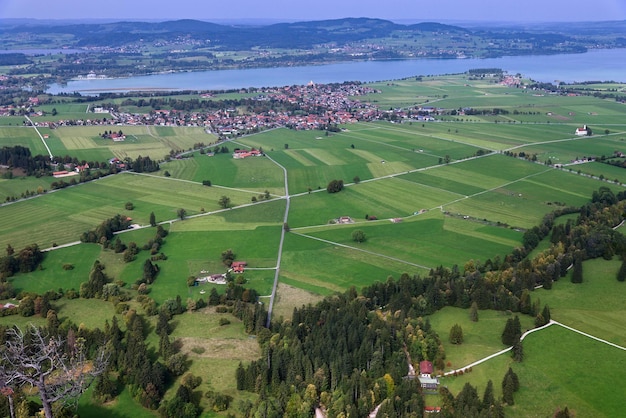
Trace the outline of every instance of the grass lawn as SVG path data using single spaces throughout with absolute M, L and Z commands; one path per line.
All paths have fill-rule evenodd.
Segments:
M 25 274 L 19 274 L 9 279 L 12 283 L 17 292 L 24 291 L 42 294 L 49 290 L 56 290 L 60 289 L 67 290 L 72 289 L 79 290 L 81 283 L 87 281 L 94 262 L 99 256 L 101 252 L 101 246 L 94 244 L 81 244 L 75 246 L 60 248 L 46 252 L 42 268 L 31 273 Z M 70 270 L 66 270 L 62 267 L 66 264 L 70 264 L 74 267 Z
M 549 304 L 552 318 L 567 325 L 622 346 L 626 346 L 626 335 L 624 331 L 626 324 L 626 299 L 622 296 L 626 290 L 626 282 L 617 282 L 616 277 L 621 261 L 616 257 L 611 261 L 600 259 L 588 260 L 583 263 L 583 283 L 573 285 L 570 280 L 571 272 L 553 285 L 553 289 L 549 290 L 540 289 L 532 293 L 532 299 L 540 298 L 542 304 Z
M 511 313 L 489 310 L 479 311 L 478 315 L 479 319 L 477 322 L 472 322 L 469 317 L 469 310 L 451 307 L 446 307 L 429 316 L 431 325 L 437 332 L 442 340 L 446 351 L 446 362 L 451 364 L 446 367 L 446 371 L 462 368 L 480 359 L 506 348 L 501 341 L 501 336 L 507 320 L 513 317 Z M 450 328 L 455 324 L 460 325 L 463 331 L 464 344 L 456 345 L 449 343 L 449 336 Z M 534 327 L 533 320 L 530 316 L 517 314 L 521 322 L 523 331 Z
M 594 417 L 609 417 L 620 416 L 625 405 L 623 396 L 613 386 L 626 378 L 626 353 L 558 326 L 552 326 L 544 330 L 529 335 L 524 341 L 524 362 L 515 364 L 507 353 L 474 367 L 471 372 L 459 377 L 447 377 L 441 379 L 441 383 L 447 386 L 456 395 L 467 381 L 478 388 L 478 394 L 482 396 L 488 380 L 493 380 L 496 397 L 501 396 L 501 381 L 509 365 L 518 375 L 520 382 L 520 390 L 515 395 L 515 405 L 506 408 L 507 417 L 540 417 L 551 416 L 557 409 L 566 407 L 577 416 Z M 589 384 L 590 378 L 594 381 L 593 385 Z

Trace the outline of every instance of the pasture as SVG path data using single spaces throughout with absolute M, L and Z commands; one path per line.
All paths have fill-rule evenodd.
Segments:
M 154 212 L 157 222 L 178 220 L 177 209 L 184 208 L 188 216 L 199 215 L 205 212 L 222 210 L 217 201 L 225 194 L 230 198 L 233 205 L 249 204 L 251 192 L 202 186 L 201 184 L 154 176 L 123 173 L 36 197 L 6 205 L 1 208 L 3 215 L 0 219 L 0 246 L 6 247 L 9 243 L 17 249 L 36 242 L 41 248 L 51 247 L 53 243 L 62 244 L 78 240 L 82 232 L 94 228 L 102 222 L 118 213 L 124 214 L 132 218 L 134 223 L 145 225 L 149 223 L 150 212 Z M 136 208 L 132 211 L 125 211 L 125 202 L 132 202 Z

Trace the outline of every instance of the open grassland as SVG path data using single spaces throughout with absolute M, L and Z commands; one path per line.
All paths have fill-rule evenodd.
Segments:
M 34 177 L 30 176 L 28 177 L 21 177 L 10 180 L 0 178 L 0 202 L 5 202 L 7 198 L 21 198 L 22 193 L 29 192 L 48 191 L 50 190 L 50 186 L 52 182 L 57 181 L 54 177 Z M 67 177 L 65 180 L 68 181 Z
M 589 137 L 580 137 L 538 145 L 529 145 L 518 148 L 515 152 L 524 152 L 528 154 L 536 154 L 539 161 L 544 162 L 549 160 L 554 164 L 563 164 L 575 170 L 582 168 L 575 165 L 569 165 L 579 160 L 590 157 L 599 158 L 603 156 L 609 157 L 613 155 L 615 151 L 626 152 L 625 146 L 623 132 L 606 135 L 596 135 Z
M 188 158 L 181 160 L 173 160 L 161 165 L 161 172 L 168 171 L 172 177 L 199 182 L 208 180 L 214 185 L 244 189 L 263 194 L 267 189 L 271 194 L 284 195 L 284 175 L 282 170 L 267 158 L 259 157 L 251 157 L 243 159 L 234 159 L 230 153 L 224 154 L 217 154 L 211 157 L 204 154 L 195 153 Z
M 574 172 L 604 179 L 609 182 L 616 182 L 622 184 L 626 184 L 626 170 L 620 167 L 598 162 L 591 162 L 583 164 L 578 164 L 566 167 L 565 170 L 571 170 Z
M 0 126 L 0 147 L 12 147 L 18 145 L 30 148 L 32 155 L 49 155 L 41 139 L 33 127 L 20 126 L 22 127 Z
M 428 317 L 432 327 L 438 334 L 443 341 L 446 352 L 446 371 L 459 369 L 505 348 L 501 341 L 501 336 L 507 320 L 512 317 L 512 313 L 488 310 L 478 312 L 479 321 L 475 322 L 470 321 L 469 310 L 451 307 L 446 307 Z M 463 331 L 463 344 L 458 345 L 450 344 L 448 339 L 450 328 L 455 324 L 460 325 Z M 523 331 L 534 327 L 533 320 L 530 316 L 517 314 L 521 322 Z M 500 384 L 499 380 L 493 383 Z M 505 357 L 510 356 L 505 353 Z
M 42 248 L 50 247 L 54 243 L 61 244 L 78 240 L 82 232 L 95 227 L 108 218 L 121 213 L 133 218 L 133 222 L 144 225 L 148 224 L 150 213 L 154 211 L 157 222 L 176 219 L 178 208 L 184 208 L 188 216 L 202 213 L 202 209 L 208 212 L 221 209 L 217 201 L 224 195 L 230 197 L 232 205 L 246 204 L 250 202 L 250 193 L 229 189 L 202 186 L 201 184 L 154 176 L 126 174 L 121 174 L 40 196 L 36 198 L 12 203 L 1 208 L 3 215 L 0 219 L 0 246 L 6 247 L 9 243 L 17 249 L 36 242 Z M 136 208 L 132 211 L 125 211 L 125 202 L 132 202 Z
M 202 385 L 197 389 L 203 391 L 212 390 L 238 398 L 239 394 L 236 389 L 235 372 L 240 362 L 246 363 L 257 359 L 261 353 L 257 341 L 246 334 L 242 322 L 231 315 L 216 313 L 214 308 L 206 308 L 196 312 L 182 314 L 173 321 L 174 330 L 171 335 L 172 340 L 175 340 L 181 344 L 181 352 L 186 354 L 191 361 L 190 372 L 197 376 L 201 376 L 203 380 Z M 178 386 L 174 385 L 165 395 L 166 399 L 175 395 Z M 226 325 L 220 325 L 219 320 L 224 318 L 231 322 Z
M 527 417 L 531 413 L 535 416 L 550 416 L 558 407 L 562 408 L 566 406 L 578 416 L 601 417 L 613 417 L 621 415 L 626 405 L 624 397 L 617 395 L 615 384 L 626 379 L 626 352 L 588 338 L 558 326 L 553 326 L 543 331 L 529 335 L 524 342 L 525 361 L 519 365 L 513 366 L 520 379 L 521 387 L 519 392 L 515 394 L 516 406 L 509 408 L 511 417 Z M 594 384 L 589 384 L 589 378 L 593 379 Z
M 462 390 L 464 384 L 468 382 L 477 387 L 479 395 L 483 395 L 488 379 L 493 381 L 496 396 L 501 396 L 501 381 L 509 365 L 517 373 L 520 381 L 520 390 L 515 395 L 515 405 L 506 408 L 507 416 L 516 417 L 538 417 L 551 416 L 558 408 L 562 409 L 566 406 L 578 416 L 593 417 L 618 417 L 625 406 L 623 396 L 616 396 L 615 382 L 619 382 L 626 378 L 626 352 L 593 340 L 558 326 L 552 326 L 544 330 L 529 335 L 523 342 L 525 357 L 523 363 L 514 363 L 507 353 L 474 367 L 472 372 L 459 377 L 445 377 L 440 382 L 456 394 Z M 593 378 L 595 384 L 589 385 L 589 378 Z
M 140 156 L 148 156 L 154 159 L 160 159 L 169 154 L 171 150 L 180 151 L 190 149 L 196 143 L 211 144 L 217 139 L 212 135 L 206 133 L 202 128 L 190 127 L 131 126 L 120 126 L 104 125 L 102 126 L 80 126 L 62 127 L 52 130 L 45 128 L 38 128 L 42 134 L 46 133 L 50 135 L 47 142 L 53 154 L 59 156 L 70 155 L 90 161 L 105 161 L 115 156 L 121 159 L 128 158 L 134 159 Z M 40 144 L 35 151 L 31 148 L 33 154 L 48 154 L 39 137 L 33 128 L 19 128 L 23 132 L 17 138 L 26 137 L 20 140 L 12 139 L 17 144 L 28 145 L 28 140 L 35 144 L 38 140 Z M 102 132 L 109 131 L 123 131 L 127 138 L 122 142 L 116 142 L 101 137 Z M 18 130 L 18 128 L 10 128 L 3 127 L 2 129 Z
M 255 289 L 261 295 L 266 295 L 271 292 L 276 262 L 280 226 L 270 227 L 260 227 L 253 230 L 191 231 L 178 232 L 174 224 L 172 230 L 166 238 L 166 244 L 161 248 L 169 259 L 158 262 L 160 269 L 159 276 L 151 288 L 150 296 L 159 302 L 181 295 L 184 299 L 191 297 L 195 299 L 202 297 L 201 290 L 209 291 L 215 285 L 221 294 L 223 285 L 204 284 L 193 287 L 187 287 L 187 278 L 191 276 L 198 277 L 203 275 L 202 270 L 207 274 L 226 273 L 227 267 L 220 262 L 220 254 L 229 248 L 236 254 L 237 260 L 247 261 L 248 267 L 244 276 L 248 282 L 247 286 Z M 132 284 L 142 273 L 144 253 L 140 253 L 141 260 L 132 263 L 121 273 L 121 279 Z M 192 220 L 186 220 L 182 224 L 195 222 Z M 263 270 L 253 270 L 259 267 Z
M 500 382 L 508 366 L 512 365 L 520 379 L 521 389 L 515 396 L 516 405 L 507 410 L 512 417 L 549 416 L 558 408 L 567 407 L 579 416 L 610 417 L 618 415 L 625 405 L 622 397 L 616 395 L 611 385 L 625 378 L 626 352 L 568 330 L 557 325 L 529 335 L 524 341 L 524 362 L 513 364 L 509 354 L 505 354 L 474 367 L 472 372 L 461 377 L 443 378 L 442 382 L 454 393 L 459 393 L 466 381 L 477 387 L 481 395 L 489 378 L 493 380 L 497 394 L 501 393 Z M 531 294 L 532 300 L 549 305 L 553 319 L 582 331 L 622 346 L 626 343 L 623 331 L 626 308 L 623 296 L 623 283 L 617 281 L 615 277 L 620 264 L 620 260 L 607 261 L 598 259 L 584 262 L 584 281 L 580 284 L 572 284 L 567 276 L 556 282 L 551 290 L 538 289 Z M 450 308 L 445 308 L 429 317 L 432 325 L 444 339 L 453 323 L 460 324 L 464 332 L 465 341 L 461 346 L 446 345 L 447 360 L 453 368 L 462 366 L 501 349 L 499 336 L 503 329 L 503 323 L 482 329 L 481 321 L 497 319 L 500 314 L 495 312 L 479 311 L 479 322 L 473 323 L 469 322 L 467 311 Z M 522 329 L 531 328 L 531 317 L 521 316 Z M 597 376 L 595 385 L 588 385 L 588 380 L 584 376 Z
M 22 290 L 42 294 L 49 290 L 55 290 L 62 289 L 65 291 L 71 289 L 79 290 L 80 284 L 88 279 L 94 260 L 98 259 L 102 250 L 100 245 L 95 244 L 83 244 L 64 248 L 60 248 L 47 252 L 41 269 L 28 274 L 20 274 L 11 279 L 14 287 L 18 292 Z M 68 263 L 74 267 L 68 271 L 62 267 Z
M 343 216 L 350 216 L 356 222 L 366 222 L 365 215 L 374 216 L 379 219 L 385 219 L 410 216 L 423 209 L 432 209 L 461 197 L 457 194 L 420 185 L 395 178 L 386 180 L 367 182 L 347 187 L 339 194 L 329 194 L 325 191 L 303 195 L 293 199 L 291 205 L 293 211 L 289 218 L 290 227 L 300 227 L 326 224 L 333 220 Z
M 626 346 L 626 335 L 624 331 L 626 324 L 626 301 L 623 296 L 626 289 L 626 283 L 617 281 L 616 276 L 621 262 L 616 258 L 609 262 L 603 259 L 589 260 L 583 263 L 584 278 L 581 284 L 571 284 L 569 275 L 556 282 L 551 290 L 540 289 L 532 294 L 533 299 L 538 297 L 542 303 L 550 306 L 552 318 L 567 325 L 622 346 Z
M 577 207 L 587 202 L 593 191 L 603 184 L 617 191 L 622 189 L 620 187 L 564 171 L 551 169 L 537 165 L 541 172 L 521 178 L 520 180 L 502 184 L 501 187 L 444 206 L 444 209 L 452 213 L 457 213 L 475 218 L 498 222 L 516 227 L 527 228 L 534 226 L 543 215 L 564 205 Z
M 413 220 L 390 225 L 388 220 L 355 226 L 334 225 L 321 231 L 314 230 L 302 232 L 309 236 L 371 252 L 370 257 L 375 258 L 376 254 L 401 260 L 431 269 L 443 264 L 454 253 L 461 259 L 468 260 L 472 259 L 485 260 L 499 254 L 504 254 L 510 251 L 517 245 L 521 233 L 509 229 L 486 226 L 479 223 L 444 217 L 439 211 L 431 214 L 420 215 Z M 350 236 L 355 229 L 361 229 L 367 236 L 367 242 L 356 244 Z

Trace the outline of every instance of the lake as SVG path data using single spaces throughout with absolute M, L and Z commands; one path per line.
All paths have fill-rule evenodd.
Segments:
M 626 49 L 604 49 L 591 51 L 581 54 L 517 56 L 485 59 L 425 59 L 382 61 L 366 61 L 312 66 L 190 72 L 183 72 L 110 79 L 90 79 L 72 80 L 65 85 L 53 84 L 47 92 L 54 94 L 79 92 L 83 94 L 95 94 L 105 92 L 122 92 L 134 90 L 224 90 L 251 87 L 270 87 L 290 85 L 302 85 L 312 81 L 316 83 L 328 83 L 350 81 L 372 82 L 406 78 L 421 75 L 433 75 L 462 73 L 474 68 L 500 68 L 512 74 L 519 73 L 534 80 L 545 82 L 616 81 L 626 82 L 626 73 L 623 66 L 626 61 Z

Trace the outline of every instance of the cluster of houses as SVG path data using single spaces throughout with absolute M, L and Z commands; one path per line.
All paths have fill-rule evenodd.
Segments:
M 233 261 L 228 272 L 223 273 L 209 274 L 208 275 L 208 271 L 202 270 L 199 275 L 195 280 L 195 284 L 207 283 L 216 284 L 226 284 L 227 280 L 226 279 L 228 273 L 233 272 L 239 274 L 245 273 L 244 272 L 248 262 L 244 261 Z
M 88 163 L 84 163 L 86 164 L 82 164 L 75 165 L 72 170 L 72 164 L 65 166 L 65 170 L 59 170 L 53 172 L 53 178 L 59 178 L 77 175 L 84 171 L 88 170 L 90 167 Z

